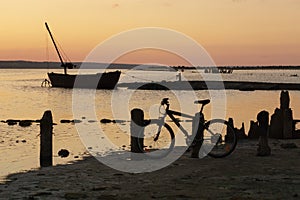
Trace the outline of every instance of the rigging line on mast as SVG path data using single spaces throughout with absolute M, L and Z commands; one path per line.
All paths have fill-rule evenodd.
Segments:
M 68 61 L 71 62 L 67 55 L 66 54 L 63 50 L 63 49 L 59 43 L 57 39 L 56 41 L 54 34 L 53 36 L 52 34 L 49 27 L 48 28 L 47 22 L 45 23 L 48 33 L 49 31 L 50 36 L 52 40 L 52 42 L 53 42 L 59 57 L 61 62 L 62 62 L 63 65 L 64 63 L 64 61 Z
M 48 73 L 50 68 L 49 63 L 49 49 L 48 42 L 49 44 L 48 35 L 46 31 L 45 33 L 46 39 L 45 37 L 46 41 L 46 53 L 45 51 L 46 61 L 47 67 Z
M 70 58 L 69 58 L 63 49 L 59 42 L 54 38 L 56 42 L 57 43 L 59 48 L 62 53 L 62 55 L 65 61 L 71 62 Z
M 66 57 L 66 55 L 61 46 L 57 39 L 56 40 L 55 36 L 52 35 L 53 39 L 55 42 L 59 51 L 62 58 L 64 62 L 68 60 Z
M 57 39 L 56 40 L 55 36 L 52 35 L 53 38 L 57 45 L 60 52 L 61 52 L 61 56 L 62 56 L 64 61 L 71 62 L 71 60 L 67 55 L 65 51 L 63 49 L 61 45 Z

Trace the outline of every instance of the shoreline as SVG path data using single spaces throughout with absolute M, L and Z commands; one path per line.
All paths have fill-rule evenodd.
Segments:
M 154 172 L 136 174 L 121 172 L 110 168 L 99 162 L 93 157 L 87 157 L 83 160 L 77 161 L 67 165 L 60 165 L 8 175 L 6 183 L 0 184 L 0 194 L 1 198 L 34 199 L 119 199 L 133 199 L 137 197 L 145 199 L 264 199 L 295 199 L 299 198 L 300 194 L 299 190 L 300 186 L 300 140 L 282 140 L 270 139 L 269 144 L 272 150 L 271 156 L 265 157 L 256 157 L 257 140 L 245 140 L 239 141 L 236 149 L 233 154 L 225 158 L 217 159 L 206 157 L 202 159 L 194 159 L 190 158 L 190 154 L 186 153 L 180 158 L 169 166 Z M 280 144 L 295 143 L 299 148 L 282 148 Z

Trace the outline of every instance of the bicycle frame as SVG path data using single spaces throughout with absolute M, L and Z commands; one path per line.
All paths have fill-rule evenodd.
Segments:
M 164 116 L 157 120 L 159 120 L 160 124 L 156 138 L 158 138 L 162 127 L 165 122 L 165 120 L 166 116 L 170 116 L 169 117 L 174 124 L 175 122 L 175 124 L 186 137 L 188 138 L 190 137 L 188 131 L 182 127 L 178 119 L 175 118 L 175 116 L 179 116 L 190 119 L 191 120 L 184 120 L 184 122 L 192 122 L 195 120 L 197 120 L 197 124 L 199 124 L 200 126 L 200 117 L 204 115 L 203 114 L 202 112 L 203 106 L 200 111 L 201 112 L 196 113 L 196 117 L 198 114 L 199 118 L 199 119 L 195 119 L 195 116 L 194 116 L 187 114 L 172 110 L 169 109 L 169 104 L 166 104 L 166 106 Z M 199 128 L 198 126 L 197 128 Z
M 174 116 L 182 116 L 182 117 L 191 119 L 190 123 L 191 122 L 192 122 L 194 118 L 195 117 L 187 114 L 186 114 L 171 110 L 166 110 L 166 113 L 170 118 L 183 133 L 187 138 L 189 136 L 187 131 L 182 127 L 180 123 Z M 188 121 L 186 120 L 185 120 L 186 122 Z

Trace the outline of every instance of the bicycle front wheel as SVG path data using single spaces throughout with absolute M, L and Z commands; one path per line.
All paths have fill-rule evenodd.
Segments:
M 237 142 L 237 138 L 234 130 L 228 123 L 228 122 L 222 119 L 214 119 L 205 123 L 204 133 L 203 134 L 204 138 L 202 146 L 204 148 L 204 152 L 209 154 L 208 155 L 215 158 L 220 158 L 225 157 L 232 153 L 234 150 L 236 146 Z
M 143 132 L 143 136 L 139 136 L 144 138 L 144 145 L 139 147 L 142 152 L 146 155 L 152 158 L 161 158 L 167 156 L 171 151 L 174 147 L 175 141 L 174 137 L 175 139 L 174 133 L 170 126 L 166 123 L 162 125 L 158 122 L 152 122 L 146 126 L 145 127 Z

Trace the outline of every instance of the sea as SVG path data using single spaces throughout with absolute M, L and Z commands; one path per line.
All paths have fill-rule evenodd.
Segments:
M 23 127 L 17 125 L 8 125 L 5 121 L 10 119 L 21 120 L 36 120 L 41 119 L 45 111 L 51 110 L 54 122 L 53 131 L 53 165 L 69 164 L 76 160 L 80 160 L 89 155 L 90 146 L 85 143 L 80 132 L 75 123 L 61 123 L 61 119 L 72 120 L 76 119 L 78 123 L 83 123 L 87 127 L 96 124 L 99 129 L 93 131 L 103 131 L 117 148 L 103 150 L 103 156 L 112 151 L 128 151 L 130 147 L 130 111 L 135 108 L 143 109 L 146 118 L 156 118 L 160 116 L 159 105 L 162 98 L 170 97 L 171 109 L 178 110 L 193 115 L 199 109 L 192 103 L 196 99 L 213 99 L 212 103 L 203 109 L 207 120 L 218 117 L 228 119 L 233 118 L 235 127 L 241 128 L 243 122 L 247 134 L 251 120 L 256 121 L 256 115 L 264 109 L 272 115 L 280 102 L 280 91 L 276 90 L 270 91 L 250 91 L 228 90 L 206 91 L 208 90 L 188 91 L 132 90 L 125 88 L 117 88 L 113 90 L 69 89 L 46 87 L 41 87 L 42 80 L 47 79 L 47 72 L 59 72 L 63 70 L 57 69 L 0 69 L 0 121 L 0 180 L 4 181 L 7 175 L 39 168 L 40 134 L 40 124 L 34 122 L 31 126 Z M 148 69 L 121 69 L 120 83 L 133 82 L 174 81 L 178 80 L 179 74 L 183 79 L 194 80 L 220 80 L 266 82 L 300 83 L 300 70 L 237 70 L 230 74 L 203 74 L 203 71 L 187 70 L 180 72 L 168 70 L 146 68 Z M 289 91 L 290 99 L 290 106 L 293 112 L 294 119 L 300 119 L 300 91 Z M 58 152 L 62 149 L 67 149 L 70 153 L 67 157 L 59 157 Z M 119 123 L 100 123 L 99 120 L 103 119 L 118 120 Z M 76 70 L 70 73 L 77 73 Z

